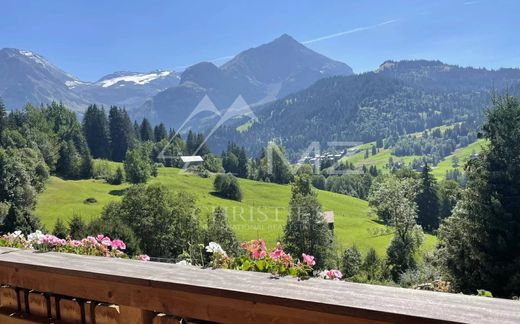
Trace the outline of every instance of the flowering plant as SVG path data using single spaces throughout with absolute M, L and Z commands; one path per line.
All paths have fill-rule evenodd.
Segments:
M 83 255 L 102 256 L 109 257 L 128 258 L 128 255 L 124 252 L 126 245 L 122 240 L 116 239 L 112 240 L 110 237 L 100 234 L 95 237 L 89 236 L 80 240 L 74 240 L 69 237 L 66 239 L 62 239 L 50 234 L 44 234 L 38 230 L 26 236 L 19 231 L 12 233 L 6 234 L 0 237 L 0 246 L 5 247 L 10 247 L 26 249 L 31 249 L 48 252 L 52 251 L 56 252 L 71 253 Z M 141 260 L 148 261 L 150 257 L 143 255 L 136 258 Z
M 343 277 L 342 273 L 338 270 L 325 270 L 319 274 L 319 277 L 330 280 L 339 280 Z
M 268 272 L 280 276 L 289 275 L 301 278 L 305 278 L 312 274 L 313 267 L 315 264 L 314 257 L 309 255 L 303 255 L 302 261 L 296 260 L 290 255 L 285 252 L 281 244 L 277 243 L 273 249 L 268 249 L 264 240 L 254 240 L 250 241 L 245 241 L 241 244 L 244 254 L 235 258 L 229 258 L 224 250 L 216 242 L 210 242 L 205 251 L 212 253 L 212 266 L 215 268 L 224 268 L 247 271 Z

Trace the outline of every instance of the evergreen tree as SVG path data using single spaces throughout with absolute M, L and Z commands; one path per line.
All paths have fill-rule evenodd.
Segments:
M 140 126 L 140 140 L 143 141 L 151 141 L 155 140 L 155 139 L 152 127 L 147 118 L 143 118 L 142 122 Z
M 373 156 L 377 154 L 377 150 L 376 146 L 372 145 L 371 150 L 372 157 Z
M 68 232 L 72 239 L 79 240 L 87 236 L 87 226 L 83 220 L 79 215 L 74 215 L 69 222 L 69 228 Z
M 381 276 L 381 261 L 376 252 L 374 248 L 370 248 L 367 253 L 361 265 L 361 270 L 365 275 L 368 282 L 378 280 Z
M 30 211 L 25 208 L 21 208 L 11 205 L 7 214 L 2 223 L 0 227 L 0 232 L 5 233 L 12 233 L 16 231 L 20 231 L 24 234 L 27 235 L 41 228 L 41 226 L 38 218 L 33 215 Z
M 134 133 L 136 140 L 141 141 L 140 128 L 140 126 L 138 122 L 134 120 L 133 128 L 134 132 Z
M 205 142 L 205 138 L 203 134 L 202 133 L 198 133 L 196 137 L 196 144 L 194 150 L 198 150 L 196 153 L 196 154 L 201 156 L 205 156 L 210 153 L 208 145 Z
M 154 131 L 154 137 L 156 142 L 160 142 L 161 140 L 166 139 L 168 138 L 168 134 L 165 125 L 162 123 L 158 124 L 160 125 L 155 126 Z
M 219 243 L 222 247 L 228 254 L 233 256 L 238 255 L 239 251 L 239 242 L 232 228 L 229 226 L 225 209 L 219 206 L 217 206 L 213 212 L 208 218 L 207 229 L 207 237 L 206 239 L 207 243 L 211 242 L 215 242 Z
M 191 130 L 188 133 L 186 141 L 186 155 L 190 155 L 194 154 L 195 150 L 197 149 L 196 136 Z
M 361 259 L 361 253 L 354 244 L 353 246 L 344 250 L 341 267 L 341 271 L 345 278 L 351 278 L 359 272 L 362 260 Z
M 56 168 L 56 173 L 62 177 L 66 179 L 76 179 L 80 178 L 81 170 L 81 158 L 78 153 L 72 141 L 69 141 L 62 143 L 59 153 L 59 157 Z
M 1 138 L 2 140 L 4 131 L 7 125 L 7 112 L 3 102 L 1 98 L 0 99 L 0 140 Z
M 378 136 L 376 140 L 376 147 L 379 148 L 383 148 L 383 138 Z
M 99 108 L 95 105 L 91 105 L 86 110 L 83 121 L 83 129 L 84 135 L 91 153 L 94 158 L 100 158 L 105 159 L 109 158 L 109 130 L 107 117 L 103 108 Z
M 247 178 L 248 176 L 248 161 L 245 149 L 243 146 L 239 151 L 238 159 L 237 172 L 237 176 L 243 178 Z
M 426 162 L 421 173 L 420 184 L 420 189 L 417 195 L 416 199 L 418 210 L 418 224 L 422 226 L 425 230 L 431 231 L 437 229 L 439 225 L 439 200 L 437 184 L 435 178 L 431 173 L 431 168 Z
M 495 295 L 507 297 L 520 294 L 520 167 L 518 161 L 520 154 L 520 141 L 518 141 L 518 132 L 520 128 L 520 104 L 515 97 L 494 98 L 494 108 L 487 113 L 487 120 L 483 128 L 487 144 L 479 155 L 468 162 L 466 169 L 468 183 L 452 215 L 443 222 L 439 231 L 438 255 L 444 269 L 456 286 L 464 292 L 474 293 L 476 289 L 486 289 Z
M 69 234 L 67 227 L 65 225 L 61 219 L 62 218 L 58 218 L 53 229 L 52 234 L 61 239 L 66 239 Z
M 111 145 L 112 161 L 120 162 L 124 160 L 127 150 L 133 146 L 134 138 L 134 133 L 132 124 L 126 110 L 119 108 L 115 106 L 111 106 L 109 114 L 109 125 L 110 131 Z
M 304 253 L 312 255 L 316 258 L 316 268 L 319 269 L 323 268 L 329 264 L 332 242 L 332 236 L 324 219 L 321 209 L 321 205 L 318 200 L 316 194 L 311 187 L 311 182 L 307 175 L 297 176 L 292 188 L 292 195 L 289 207 L 289 213 L 286 225 L 284 231 L 284 236 L 283 240 L 287 251 L 295 256 L 300 256 Z

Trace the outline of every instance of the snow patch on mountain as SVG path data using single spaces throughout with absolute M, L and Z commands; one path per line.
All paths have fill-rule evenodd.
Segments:
M 70 89 L 72 89 L 80 85 L 85 85 L 90 83 L 80 81 L 78 80 L 69 80 L 65 82 L 65 85 Z
M 32 52 L 23 50 L 19 50 L 19 53 L 29 58 L 33 61 L 44 66 L 48 66 L 49 64 L 44 58 Z
M 143 85 L 160 78 L 163 78 L 168 76 L 173 72 L 169 71 L 158 71 L 152 73 L 127 75 L 100 81 L 98 83 L 104 88 L 110 87 L 120 82 L 131 82 L 135 84 Z

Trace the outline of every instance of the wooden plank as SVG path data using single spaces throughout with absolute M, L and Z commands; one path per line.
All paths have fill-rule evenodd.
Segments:
M 95 320 L 95 324 L 116 324 L 120 322 L 120 307 L 114 304 L 109 304 L 101 303 L 94 306 Z
M 273 279 L 267 274 L 226 270 L 211 270 L 168 264 L 54 253 L 35 253 L 12 250 L 8 253 L 0 254 L 0 283 L 8 283 L 13 285 L 104 302 L 134 307 L 186 317 L 225 322 L 236 322 L 243 318 L 244 323 L 262 320 L 269 322 L 273 320 L 302 321 L 335 321 L 348 319 L 360 322 L 400 322 L 404 321 L 423 322 L 445 321 L 474 323 L 494 321 L 504 323 L 520 323 L 520 314 L 516 301 L 420 291 L 399 288 L 328 281 L 317 279 L 301 281 L 291 278 Z
M 35 291 L 31 291 L 28 295 L 29 313 L 36 316 L 46 318 L 50 318 L 50 305 L 47 304 L 50 303 L 50 298 L 46 296 L 42 293 Z
M 21 324 L 44 323 L 52 323 L 54 322 L 44 318 L 38 317 L 33 315 L 23 314 L 12 313 L 8 310 L 0 308 L 0 323 L 5 324 Z
M 120 314 L 119 323 L 138 324 L 142 323 L 143 324 L 152 324 L 155 313 L 151 311 L 144 310 L 137 307 L 132 307 L 120 305 Z
M 155 316 L 153 320 L 153 324 L 181 324 L 180 320 L 176 317 L 174 316 L 161 313 Z
M 9 310 L 12 312 L 14 312 L 18 311 L 18 297 L 15 288 L 9 287 L 7 287 L 3 286 L 5 287 L 0 287 L 0 307 L 4 309 Z
M 74 324 L 82 324 L 82 305 L 75 300 L 63 298 L 59 299 L 60 314 L 60 318 L 63 322 Z

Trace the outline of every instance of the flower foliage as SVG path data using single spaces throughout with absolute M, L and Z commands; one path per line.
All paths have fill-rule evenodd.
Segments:
M 128 258 L 128 255 L 124 252 L 126 245 L 122 240 L 116 239 L 112 239 L 99 233 L 96 237 L 88 236 L 80 240 L 74 240 L 70 238 L 62 239 L 50 234 L 44 234 L 39 230 L 26 236 L 19 231 L 7 234 L 0 237 L 0 247 L 11 247 L 25 249 L 32 249 L 47 252 L 57 252 L 78 254 L 83 255 L 100 256 L 122 258 Z M 140 255 L 138 259 L 144 261 L 148 261 L 149 257 L 145 255 Z
M 315 261 L 313 256 L 303 254 L 302 260 L 295 259 L 284 251 L 282 245 L 278 242 L 273 249 L 268 249 L 264 240 L 254 240 L 250 241 L 245 241 L 240 245 L 243 252 L 239 257 L 229 258 L 219 245 L 214 242 L 210 242 L 205 251 L 212 253 L 212 261 L 211 265 L 215 268 L 224 268 L 237 270 L 263 272 L 271 273 L 278 276 L 290 275 L 300 278 L 307 278 L 312 275 L 313 269 Z

